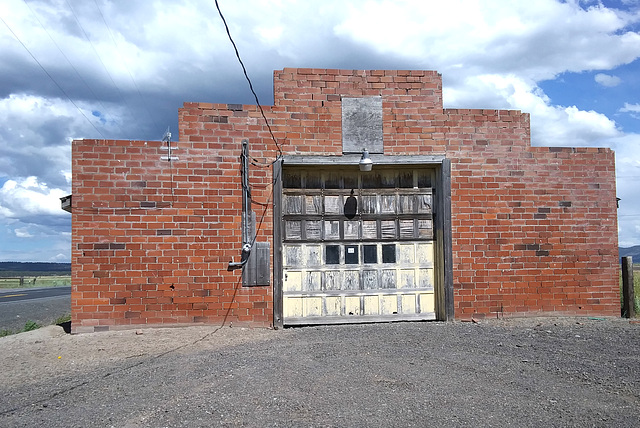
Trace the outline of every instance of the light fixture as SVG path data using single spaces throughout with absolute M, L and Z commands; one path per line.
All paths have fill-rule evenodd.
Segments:
M 364 148 L 362 155 L 362 156 L 359 162 L 359 167 L 360 171 L 366 172 L 372 170 L 373 162 L 369 156 L 368 150 Z

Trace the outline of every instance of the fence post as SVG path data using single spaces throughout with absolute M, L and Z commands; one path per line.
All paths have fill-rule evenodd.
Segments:
M 626 318 L 635 318 L 634 295 L 633 261 L 631 256 L 627 257 L 622 257 L 622 275 L 623 287 L 622 285 L 623 301 L 622 316 Z

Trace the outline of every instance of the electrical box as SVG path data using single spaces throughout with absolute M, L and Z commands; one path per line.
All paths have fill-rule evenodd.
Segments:
M 248 260 L 243 270 L 243 286 L 249 287 L 252 286 L 266 286 L 270 285 L 270 242 L 255 242 Z

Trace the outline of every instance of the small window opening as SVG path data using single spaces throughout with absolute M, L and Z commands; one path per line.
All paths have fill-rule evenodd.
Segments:
M 359 264 L 358 246 L 354 245 L 348 245 L 346 246 L 345 247 L 345 264 Z
M 396 263 L 396 245 L 394 244 L 384 244 L 386 245 L 382 245 L 382 262 L 385 263 Z
M 377 263 L 377 246 L 375 245 L 364 245 L 363 248 L 363 253 L 364 263 L 369 263 L 373 264 Z
M 326 264 L 339 264 L 340 262 L 340 247 L 337 245 L 327 245 L 326 248 L 325 260 Z

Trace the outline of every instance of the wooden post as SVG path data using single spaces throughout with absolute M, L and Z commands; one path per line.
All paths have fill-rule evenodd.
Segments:
M 623 301 L 622 316 L 626 318 L 635 318 L 634 295 L 633 261 L 631 256 L 622 258 L 622 275 L 623 287 L 622 285 Z

